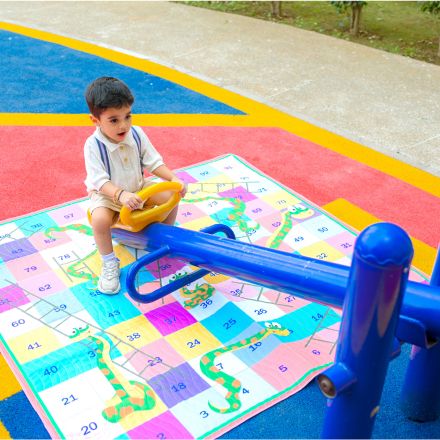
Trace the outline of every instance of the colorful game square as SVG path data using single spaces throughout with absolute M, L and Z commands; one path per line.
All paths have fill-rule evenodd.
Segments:
M 260 324 L 254 323 L 243 332 L 239 336 L 233 343 L 238 346 L 234 353 L 242 362 L 249 366 L 251 366 L 258 362 L 265 357 L 282 343 L 276 337 L 272 334 L 261 338 L 261 332 L 267 333 L 265 327 L 264 323 Z
M 13 309 L 29 302 L 30 300 L 25 292 L 22 288 L 17 285 L 6 285 L 0 289 L 0 313 L 9 310 Z
M 192 434 L 193 438 L 199 438 L 201 439 L 210 438 L 217 427 L 222 426 L 229 421 L 235 419 L 237 413 L 229 413 L 221 414 L 212 410 L 208 403 L 216 403 L 219 405 L 224 405 L 224 397 L 225 393 L 223 389 L 211 387 L 193 397 L 179 403 L 170 410 L 175 416 L 186 428 Z
M 56 350 L 61 347 L 59 342 L 53 332 L 48 327 L 42 326 L 40 328 L 36 328 L 29 332 L 10 339 L 10 346 L 18 360 L 23 364 L 32 360 L 40 358 Z
M 181 170 L 176 173 L 176 174 L 182 181 L 188 184 L 188 185 L 192 183 L 196 183 L 197 181 L 191 174 L 186 171 L 182 170 Z
M 61 280 L 54 272 L 48 271 L 22 280 L 20 285 L 26 292 L 31 293 L 37 298 L 42 298 L 55 293 L 63 291 L 66 289 L 66 286 Z
M 219 222 L 215 219 L 211 217 L 206 217 L 206 216 L 201 218 L 191 219 L 191 221 L 185 221 L 184 225 L 186 229 L 194 230 L 195 231 L 199 231 L 207 227 L 218 223 Z
M 125 355 L 134 369 L 140 376 L 148 380 L 155 376 L 162 374 L 172 369 L 185 362 L 185 361 L 181 355 L 177 353 L 167 341 L 163 339 L 159 339 L 137 350 L 125 353 Z
M 166 373 L 155 377 L 150 380 L 149 383 L 165 404 L 170 408 L 171 408 L 180 402 L 194 396 L 210 387 L 187 363 L 184 363 Z
M 239 334 L 240 334 L 252 324 L 253 320 L 236 305 L 232 303 L 227 303 L 217 312 L 209 317 L 202 320 L 202 324 L 223 343 L 236 339 Z
M 313 362 L 306 358 L 301 356 L 296 356 L 297 351 L 302 351 L 303 343 L 298 342 L 278 346 L 273 352 L 269 353 L 269 355 L 253 366 L 253 370 L 267 382 L 280 391 L 289 388 L 302 389 L 309 381 L 309 376 L 317 370 L 323 367 L 316 367 Z M 323 366 L 332 360 L 331 358 L 323 359 Z
M 160 334 L 148 320 L 142 314 L 129 319 L 126 318 L 120 319 L 121 314 L 116 316 L 121 321 L 117 324 L 108 328 L 109 333 L 116 338 L 125 343 L 118 347 L 122 354 L 124 354 L 130 351 L 134 348 L 140 349 L 142 347 L 160 338 Z M 119 308 L 117 309 L 122 311 L 125 309 Z
M 10 222 L 5 224 L 0 224 L 0 247 L 5 244 L 18 240 L 25 238 L 24 234 L 21 230 L 19 224 L 14 222 Z
M 167 257 L 164 257 L 156 261 L 145 266 L 146 270 L 150 272 L 152 276 L 158 279 L 169 277 L 179 272 L 184 271 L 186 264 L 179 260 Z
M 241 186 L 237 186 L 237 187 L 228 190 L 220 191 L 219 194 L 220 197 L 225 198 L 237 199 L 242 202 L 245 203 L 252 201 L 257 199 L 257 197 Z
M 2 316 L 0 320 L 0 330 L 2 337 L 10 339 L 17 337 L 23 334 L 29 333 L 41 327 L 41 323 L 38 318 L 34 318 L 33 316 L 26 312 L 32 305 L 28 302 L 22 307 L 24 311 L 20 308 L 11 307 L 10 309 L 2 312 Z
M 341 233 L 329 238 L 326 242 L 345 255 L 347 256 L 351 256 L 353 252 L 356 236 L 348 231 L 345 231 Z
M 268 243 L 268 247 L 273 247 L 269 245 L 274 241 L 275 236 L 281 236 L 280 232 L 282 228 L 286 225 L 290 226 L 297 223 L 295 219 L 289 215 L 287 211 L 282 212 L 274 211 L 273 212 L 273 208 L 270 208 L 270 212 L 263 216 L 258 218 L 258 223 L 262 226 L 271 234 L 269 238 L 266 238 L 266 242 Z M 289 223 L 286 222 L 286 216 L 290 217 L 289 218 Z
M 196 320 L 200 321 L 205 318 L 210 316 L 225 305 L 228 301 L 223 295 L 217 294 L 215 289 L 213 289 L 212 296 L 195 305 L 189 309 Z M 185 307 L 187 300 L 188 295 L 183 295 L 181 290 L 180 290 L 173 293 L 174 298 L 178 301 Z M 196 288 L 198 282 L 197 281 L 186 286 L 188 290 L 194 292 Z
M 27 218 L 21 223 L 20 221 L 20 230 L 24 233 L 26 237 L 31 237 L 38 233 L 43 232 L 46 228 L 57 226 L 53 219 L 45 212 L 41 212 L 31 216 Z
M 344 228 L 339 224 L 335 221 L 321 214 L 317 216 L 302 222 L 302 226 L 313 234 L 320 238 L 322 240 L 326 240 L 340 233 L 344 232 Z
M 13 260 L 20 259 L 23 257 L 37 253 L 37 249 L 31 244 L 27 238 L 21 238 L 1 244 L 0 245 L 0 257 L 3 261 L 7 262 Z
M 221 345 L 220 341 L 209 332 L 201 323 L 197 322 L 191 326 L 189 326 L 165 337 L 168 343 L 182 356 L 187 360 L 195 358 Z
M 275 211 L 261 200 L 257 199 L 259 202 L 251 202 L 248 204 L 253 206 L 252 207 L 248 207 L 246 211 L 249 217 L 253 219 L 258 221 L 258 224 L 270 233 L 274 233 L 283 225 L 283 221 L 280 217 L 280 213 Z M 269 241 L 266 236 L 266 241 Z
M 303 228 L 301 224 L 294 224 L 291 228 L 287 235 L 285 239 L 294 250 L 300 252 L 302 248 L 312 245 L 320 240 L 316 236 L 309 232 L 307 229 Z
M 261 302 L 241 301 L 236 303 L 236 306 L 250 317 L 253 321 L 268 321 L 275 320 L 279 318 L 286 313 L 279 307 L 266 301 L 268 303 Z
M 124 295 L 127 299 L 130 302 L 142 313 L 144 314 L 161 306 L 167 304 L 169 304 L 176 301 L 172 295 L 168 295 L 158 300 L 151 302 L 143 303 L 139 303 L 133 299 L 126 293 Z M 138 288 L 138 292 L 142 294 L 147 294 L 152 292 L 161 287 L 161 281 L 156 280 L 144 284 Z
M 236 279 L 230 278 L 218 287 L 224 295 L 227 295 L 231 301 L 235 302 L 248 301 L 255 303 L 259 303 L 262 295 L 265 289 L 264 287 Z
M 276 188 L 276 190 L 267 194 L 263 194 L 260 198 L 267 204 L 273 208 L 274 210 L 278 212 L 282 210 L 286 210 L 290 207 L 302 202 L 302 200 L 296 195 L 285 191 L 280 189 L 281 188 Z
M 163 336 L 165 336 L 188 326 L 196 322 L 195 318 L 189 313 L 178 303 L 176 302 L 169 304 L 158 308 L 145 314 L 147 318 Z
M 85 308 L 76 298 L 75 296 L 71 295 L 70 291 L 66 289 L 45 297 L 45 301 L 36 302 L 33 308 L 37 312 L 40 317 L 44 317 L 44 322 L 49 323 L 59 320 L 68 315 L 75 315 Z
M 246 364 L 241 361 L 238 357 L 234 355 L 234 350 L 227 351 L 215 349 L 212 353 L 216 354 L 212 363 L 207 362 L 210 367 L 214 367 L 223 373 L 234 376 L 248 368 Z M 208 375 L 201 370 L 206 360 L 206 354 L 198 358 L 192 359 L 188 361 L 192 368 L 212 386 L 219 384 L 216 379 L 220 376 L 215 373 Z M 208 360 L 211 361 L 211 355 Z
M 70 236 L 64 232 L 60 232 L 53 236 L 49 237 L 43 232 L 35 232 L 32 236 L 28 237 L 29 242 L 39 251 L 50 248 L 59 246 L 61 244 L 65 244 L 71 241 Z
M 18 283 L 27 278 L 31 278 L 49 272 L 50 270 L 49 266 L 41 256 L 40 254 L 36 253 L 20 258 L 21 259 L 12 260 L 6 263 L 9 270 L 14 276 Z
M 205 216 L 205 212 L 200 208 L 190 201 L 186 202 L 184 198 L 184 204 L 182 201 L 177 215 L 177 220 L 179 224 L 183 224 L 189 221 L 196 219 L 202 218 Z M 205 204 L 209 206 L 209 202 Z M 187 198 L 188 200 L 188 195 Z
M 330 261 L 336 261 L 345 256 L 342 253 L 326 242 L 322 241 L 302 248 L 298 251 L 304 256 L 309 257 L 316 259 Z
M 172 413 L 168 411 L 164 413 L 128 432 L 129 438 L 134 439 L 176 439 L 185 439 L 193 437 L 188 431 L 176 418 Z
M 207 163 L 205 163 L 192 167 L 190 171 L 186 171 L 198 182 L 203 181 L 205 182 L 218 176 L 220 173 L 216 168 Z
M 331 308 L 321 304 L 315 303 L 308 303 L 307 305 L 290 313 L 278 318 L 276 322 L 280 324 L 284 328 L 289 329 L 291 333 L 288 336 L 278 337 L 285 343 L 305 339 L 319 331 L 339 323 L 340 319 L 339 315 L 334 312 Z
M 48 212 L 48 214 L 55 222 L 60 227 L 77 223 L 81 224 L 81 221 L 87 218 L 87 212 L 80 204 L 76 204 L 72 203 L 61 207 Z
M 310 302 L 298 296 L 286 293 L 268 289 L 263 293 L 263 298 L 267 299 L 268 302 L 276 304 L 282 309 L 286 315 L 292 312 L 310 304 Z
M 11 285 L 11 284 L 15 278 L 13 276 L 5 264 L 4 265 L 0 258 L 0 288 L 5 287 Z M 0 297 L 0 302 L 1 300 L 1 295 Z
M 80 285 L 70 288 L 75 297 L 90 314 L 100 327 L 104 329 L 114 326 L 136 317 L 142 316 L 141 312 L 133 305 L 126 302 L 124 295 L 109 296 L 89 289 L 83 285 Z

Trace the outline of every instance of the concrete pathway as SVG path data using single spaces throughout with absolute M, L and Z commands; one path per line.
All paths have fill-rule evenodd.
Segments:
M 167 2 L 41 2 L 1 1 L 0 20 L 24 25 L 128 52 L 190 74 L 226 89 L 234 91 L 384 153 L 440 177 L 440 67 L 387 53 L 337 39 L 279 24 Z

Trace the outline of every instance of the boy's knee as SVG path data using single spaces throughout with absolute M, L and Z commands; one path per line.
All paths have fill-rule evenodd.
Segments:
M 116 222 L 118 213 L 112 211 L 107 208 L 96 208 L 93 212 L 91 216 L 91 221 L 93 229 L 98 231 L 108 229 Z
M 174 194 L 170 191 L 162 191 L 162 192 L 155 194 L 147 200 L 147 202 L 146 206 L 150 206 L 161 205 L 165 204 L 173 195 Z

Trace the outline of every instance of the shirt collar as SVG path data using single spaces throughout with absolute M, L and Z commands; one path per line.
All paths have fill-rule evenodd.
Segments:
M 109 151 L 113 152 L 122 146 L 122 145 L 132 147 L 136 147 L 135 141 L 131 130 L 130 131 L 127 135 L 123 142 L 118 143 L 114 143 L 107 138 L 102 132 L 100 128 L 101 127 L 96 127 L 94 135 L 102 142 L 105 144 Z

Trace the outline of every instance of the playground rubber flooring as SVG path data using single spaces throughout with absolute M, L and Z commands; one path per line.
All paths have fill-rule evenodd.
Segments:
M 266 174 L 310 200 L 355 230 L 359 230 L 376 221 L 388 221 L 400 225 L 411 236 L 415 249 L 414 266 L 430 276 L 440 236 L 438 221 L 440 217 L 440 182 L 439 178 L 299 119 L 252 100 L 164 66 L 115 50 L 12 24 L 0 23 L 0 50 L 3 59 L 0 69 L 4 92 L 0 104 L 0 149 L 2 165 L 0 175 L 1 221 L 74 200 L 85 196 L 82 148 L 85 140 L 92 130 L 84 100 L 84 91 L 88 83 L 100 76 L 114 76 L 124 80 L 135 94 L 134 124 L 143 128 L 170 168 L 178 169 L 228 153 L 236 154 Z M 325 400 L 313 385 L 303 392 L 263 413 L 231 432 L 231 437 L 308 437 L 322 420 Z M 0 428 L 0 437 L 23 438 L 44 438 L 47 434 L 3 359 L 0 364 L 2 376 L 0 414 L 3 424 Z M 399 387 L 404 373 L 406 351 L 390 368 L 396 376 L 387 381 L 383 414 L 379 415 L 374 436 L 385 438 L 434 438 L 440 435 L 439 422 L 421 426 L 407 423 L 395 415 Z M 281 418 L 276 428 L 274 418 L 287 417 L 294 405 L 300 406 L 298 419 L 304 422 L 303 429 L 285 426 Z M 389 426 L 396 422 L 400 430 Z

